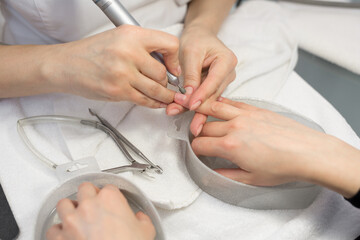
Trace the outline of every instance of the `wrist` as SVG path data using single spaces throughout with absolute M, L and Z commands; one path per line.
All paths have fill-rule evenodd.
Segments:
M 212 35 L 217 36 L 218 31 L 217 27 L 211 26 L 212 25 L 205 22 L 203 20 L 195 21 L 195 20 L 190 23 L 185 25 L 183 32 L 183 34 L 185 34 L 191 32 L 205 32 Z
M 316 150 L 315 148 L 316 154 L 312 154 L 312 159 L 307 159 L 304 164 L 305 164 L 304 170 L 302 173 L 302 180 L 321 185 L 339 193 L 346 197 L 350 197 L 354 195 L 359 191 L 360 185 L 360 151 L 337 138 L 329 135 L 325 135 L 328 136 L 320 141 L 321 145 Z
M 42 60 L 40 64 L 40 79 L 42 79 L 44 86 L 52 92 L 66 92 L 66 85 L 64 82 L 66 75 L 64 72 L 66 70 L 66 66 L 63 65 L 66 63 L 66 58 L 63 57 L 64 53 L 62 47 L 65 44 L 57 44 L 55 45 L 48 45 L 47 49 L 45 49 Z

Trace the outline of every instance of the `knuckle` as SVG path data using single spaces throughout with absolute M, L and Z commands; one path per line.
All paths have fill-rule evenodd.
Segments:
M 228 151 L 232 151 L 236 149 L 237 147 L 238 149 L 238 145 L 232 138 L 226 137 L 228 138 L 224 138 L 221 142 L 221 145 L 224 149 Z
M 86 187 L 88 187 L 92 186 L 92 183 L 88 182 L 84 182 L 79 185 L 79 189 Z
M 199 142 L 197 138 L 193 139 L 193 140 L 191 144 L 191 146 L 193 150 L 195 153 L 195 155 L 198 151 L 199 147 Z
M 243 124 L 241 122 L 237 121 L 230 121 L 229 124 L 230 126 L 229 127 L 234 130 L 237 130 L 243 128 Z
M 107 199 L 113 199 L 113 198 L 118 196 L 122 196 L 121 198 L 120 197 L 122 203 L 126 202 L 125 196 L 124 198 L 121 193 L 120 195 L 120 190 L 118 188 L 114 187 L 107 187 L 109 186 L 105 187 L 99 192 L 99 196 L 103 199 L 109 200 Z
M 191 85 L 195 85 L 199 83 L 197 82 L 200 82 L 201 75 L 200 74 L 196 74 L 196 73 L 191 72 L 189 73 L 185 73 L 184 75 L 184 79 L 186 82 L 186 84 Z
M 151 85 L 149 89 L 148 88 L 149 95 L 154 96 L 158 95 L 161 91 L 162 86 L 158 84 L 154 83 L 153 85 L 152 83 L 152 87 Z
M 214 114 L 220 111 L 220 110 L 222 106 L 223 105 L 219 102 L 215 101 L 212 103 L 211 104 L 211 110 Z
M 230 57 L 230 61 L 233 67 L 234 67 L 238 64 L 238 60 L 236 55 L 232 52 L 230 50 L 229 59 Z
M 121 48 L 120 46 L 116 46 L 112 49 L 108 51 L 112 51 L 112 52 L 117 55 L 112 58 L 114 58 L 112 62 L 118 61 L 119 57 L 121 59 L 125 59 L 130 60 L 135 58 L 139 55 L 134 54 L 134 49 L 130 47 L 126 48 Z
M 158 69 L 158 78 L 157 80 L 161 82 L 163 81 L 167 81 L 167 71 L 165 67 L 161 66 L 162 67 Z
M 62 219 L 62 223 L 65 227 L 66 225 L 66 228 L 70 228 L 70 229 L 74 227 L 75 223 L 76 223 L 75 216 L 74 214 L 69 214 L 65 216 Z
M 131 99 L 139 105 L 145 106 L 149 106 L 150 108 L 149 98 L 144 95 L 138 96 L 139 95 L 135 96 L 136 95 L 132 94 Z
M 175 36 L 170 34 L 168 34 L 169 40 L 168 42 L 169 46 L 168 46 L 170 50 L 175 51 L 177 51 L 179 48 L 180 43 L 179 39 Z
M 230 75 L 230 79 L 229 77 L 230 82 L 233 82 L 236 78 L 236 72 L 234 71 L 232 71 Z
M 139 31 L 139 27 L 137 26 L 127 24 L 123 24 L 125 25 L 122 25 L 118 27 L 117 26 L 117 30 L 121 32 L 121 34 L 126 34 L 126 36 L 130 36 L 134 34 L 138 34 Z
M 56 208 L 59 208 L 69 200 L 67 198 L 63 198 L 65 199 L 61 199 L 60 202 L 59 200 L 56 206 Z
M 110 100 L 117 100 L 121 92 L 121 89 L 119 87 L 115 86 L 110 86 L 105 89 L 105 92 L 107 96 Z
M 93 200 L 94 199 L 84 199 L 78 207 L 78 208 L 81 212 L 84 215 L 85 219 L 89 218 L 96 208 L 95 203 Z M 71 218 L 68 220 L 72 220 Z

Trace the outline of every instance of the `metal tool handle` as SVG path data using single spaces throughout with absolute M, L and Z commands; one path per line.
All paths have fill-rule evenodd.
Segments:
M 28 137 L 24 129 L 24 126 L 29 125 L 31 125 L 37 123 L 47 123 L 58 122 L 60 121 L 64 123 L 78 124 L 82 121 L 81 120 L 80 118 L 65 116 L 55 115 L 45 115 L 41 116 L 35 116 L 22 119 L 18 120 L 17 125 L 17 130 L 21 138 L 26 145 L 34 154 L 36 156 L 43 162 L 45 163 L 52 168 L 56 169 L 58 165 L 50 159 L 48 158 L 39 151 L 32 143 Z
M 105 14 L 109 19 L 116 27 L 125 24 L 140 26 L 140 25 L 126 9 L 120 2 L 119 0 L 93 0 L 93 1 Z M 179 87 L 180 82 L 178 78 L 174 75 L 167 71 L 167 75 L 169 84 Z M 163 56 L 159 53 L 154 52 L 150 54 L 152 55 L 155 59 L 164 64 Z M 179 90 L 183 91 L 185 90 L 181 89 Z

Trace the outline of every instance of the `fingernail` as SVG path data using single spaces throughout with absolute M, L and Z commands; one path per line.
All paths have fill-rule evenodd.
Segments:
M 224 98 L 220 96 L 221 97 L 218 97 L 217 101 L 221 102 Z
M 179 102 L 184 102 L 186 98 L 186 96 L 180 93 L 176 93 L 175 96 L 175 100 L 177 100 Z
M 177 69 L 177 73 L 179 77 L 181 74 L 181 69 L 180 64 Z
M 197 108 L 201 105 L 201 100 L 198 101 L 193 104 L 192 105 L 190 108 L 190 110 L 193 110 Z
M 172 109 L 168 111 L 168 115 L 172 116 L 177 114 L 181 111 L 178 109 Z
M 196 138 L 200 133 L 202 131 L 203 125 L 201 124 L 198 128 L 196 132 L 196 136 L 195 134 Z
M 187 87 L 185 87 L 186 93 L 186 95 L 191 95 L 193 92 L 193 87 L 189 86 Z
M 160 108 L 166 108 L 167 106 L 167 104 L 161 103 L 160 104 Z

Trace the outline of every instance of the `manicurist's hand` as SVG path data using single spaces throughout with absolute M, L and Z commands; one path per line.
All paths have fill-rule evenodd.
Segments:
M 222 23 L 228 14 L 231 7 L 234 2 L 233 0 L 219 1 L 213 1 L 196 0 L 191 2 L 185 22 L 184 30 L 180 39 L 180 48 L 179 53 L 180 63 L 184 80 L 184 86 L 187 91 L 185 95 L 178 93 L 175 96 L 175 104 L 170 104 L 167 108 L 167 114 L 174 115 L 184 111 L 184 107 L 194 111 L 203 103 L 209 99 L 215 100 L 235 78 L 235 67 L 237 63 L 237 59 L 233 52 L 228 48 L 218 39 L 217 34 Z
M 108 185 L 100 190 L 90 183 L 83 183 L 79 188 L 77 197 L 79 201 L 76 203 L 68 199 L 61 200 L 57 205 L 57 212 L 63 223 L 55 225 L 50 228 L 47 233 L 47 240 L 54 240 L 116 240 L 120 239 L 127 240 L 149 240 L 155 238 L 155 229 L 149 217 L 140 211 L 135 215 L 132 211 L 127 201 L 118 188 L 112 185 Z
M 360 189 L 360 151 L 332 136 L 314 130 L 276 113 L 239 102 L 234 102 L 224 98 L 217 102 L 202 105 L 198 110 L 202 114 L 214 116 L 225 121 L 208 122 L 203 125 L 201 132 L 192 142 L 192 148 L 197 155 L 214 156 L 227 159 L 239 166 L 239 169 L 216 169 L 217 172 L 231 179 L 248 184 L 262 186 L 272 186 L 297 180 L 313 182 L 335 190 L 347 197 L 354 195 Z M 193 122 L 191 128 L 195 130 Z
M 166 65 L 172 73 L 176 75 L 180 73 L 178 58 L 178 39 L 174 36 L 163 32 L 141 28 L 136 26 L 125 25 L 86 39 L 65 44 L 58 47 L 58 54 L 55 54 L 56 59 L 55 64 L 51 70 L 54 74 L 53 79 L 64 91 L 90 98 L 102 100 L 117 101 L 124 100 L 131 101 L 137 104 L 154 108 L 163 107 L 174 100 L 174 92 L 166 88 L 167 82 L 166 71 L 166 67 L 148 54 L 155 51 L 163 54 Z
M 175 92 L 166 88 L 167 84 L 166 70 L 165 66 L 150 56 L 151 52 L 155 51 L 163 54 L 165 63 L 170 72 L 176 75 L 180 75 L 180 67 L 178 58 L 179 40 L 174 36 L 160 31 L 150 30 L 135 26 L 124 25 L 117 28 L 80 40 L 63 44 L 49 45 L 28 45 L 0 46 L 0 61 L 4 59 L 4 64 L 0 68 L 0 98 L 14 97 L 56 92 L 70 93 L 92 99 L 111 101 L 131 101 L 137 104 L 154 108 L 165 107 L 174 100 Z

